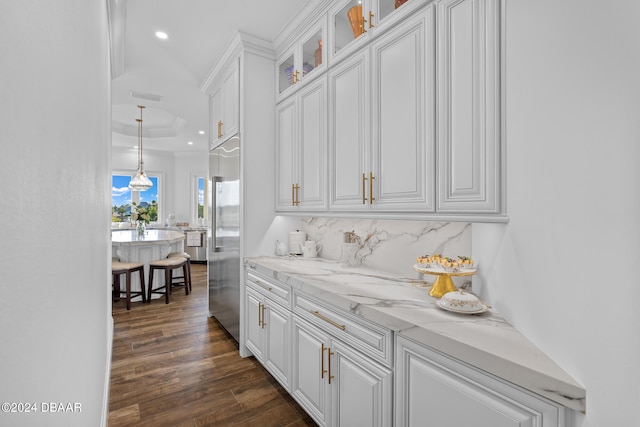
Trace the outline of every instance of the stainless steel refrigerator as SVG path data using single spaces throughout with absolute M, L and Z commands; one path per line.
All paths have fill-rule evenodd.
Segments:
M 211 230 L 208 261 L 208 283 L 209 315 L 215 317 L 234 338 L 239 342 L 240 322 L 240 274 L 241 270 L 240 249 L 240 139 L 236 135 L 210 152 L 209 160 L 210 194 L 208 211 Z

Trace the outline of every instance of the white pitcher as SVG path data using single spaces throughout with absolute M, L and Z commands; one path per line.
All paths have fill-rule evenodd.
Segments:
M 317 242 L 309 240 L 304 242 L 305 243 L 300 245 L 303 256 L 309 258 L 313 258 L 317 257 L 318 253 L 321 249 L 321 245 L 316 243 Z
M 275 251 L 277 256 L 283 256 L 287 255 L 287 250 L 286 245 L 282 242 L 278 242 L 280 241 L 276 240 L 276 247 Z

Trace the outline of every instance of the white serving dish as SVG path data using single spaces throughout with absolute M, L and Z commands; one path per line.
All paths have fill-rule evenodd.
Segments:
M 449 292 L 444 295 L 437 301 L 437 305 L 443 309 L 457 313 L 470 314 L 476 314 L 485 312 L 488 308 L 479 298 L 472 294 L 458 289 L 457 291 Z

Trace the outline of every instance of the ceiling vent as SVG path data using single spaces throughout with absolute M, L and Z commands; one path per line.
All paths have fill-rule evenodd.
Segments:
M 130 96 L 133 98 L 141 99 L 149 101 L 159 102 L 162 101 L 163 97 L 159 95 L 141 92 L 133 90 L 130 90 Z

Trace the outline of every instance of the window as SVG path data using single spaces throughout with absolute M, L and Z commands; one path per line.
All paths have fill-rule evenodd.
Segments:
M 205 178 L 199 176 L 197 179 L 198 198 L 197 207 L 197 219 L 205 218 Z
M 112 173 L 112 223 L 127 222 L 131 221 L 131 203 L 134 202 L 140 206 L 155 205 L 156 209 L 152 211 L 151 222 L 157 222 L 159 217 L 160 210 L 159 191 L 161 181 L 158 176 L 148 175 L 154 186 L 147 190 L 139 192 L 130 190 L 128 186 L 130 181 L 135 173 Z
M 210 198 L 209 189 L 209 184 L 208 179 L 200 174 L 192 174 L 192 197 L 191 199 L 192 207 L 191 211 L 196 224 L 202 225 L 206 225 L 206 221 L 209 216 L 208 214 L 209 196 Z

